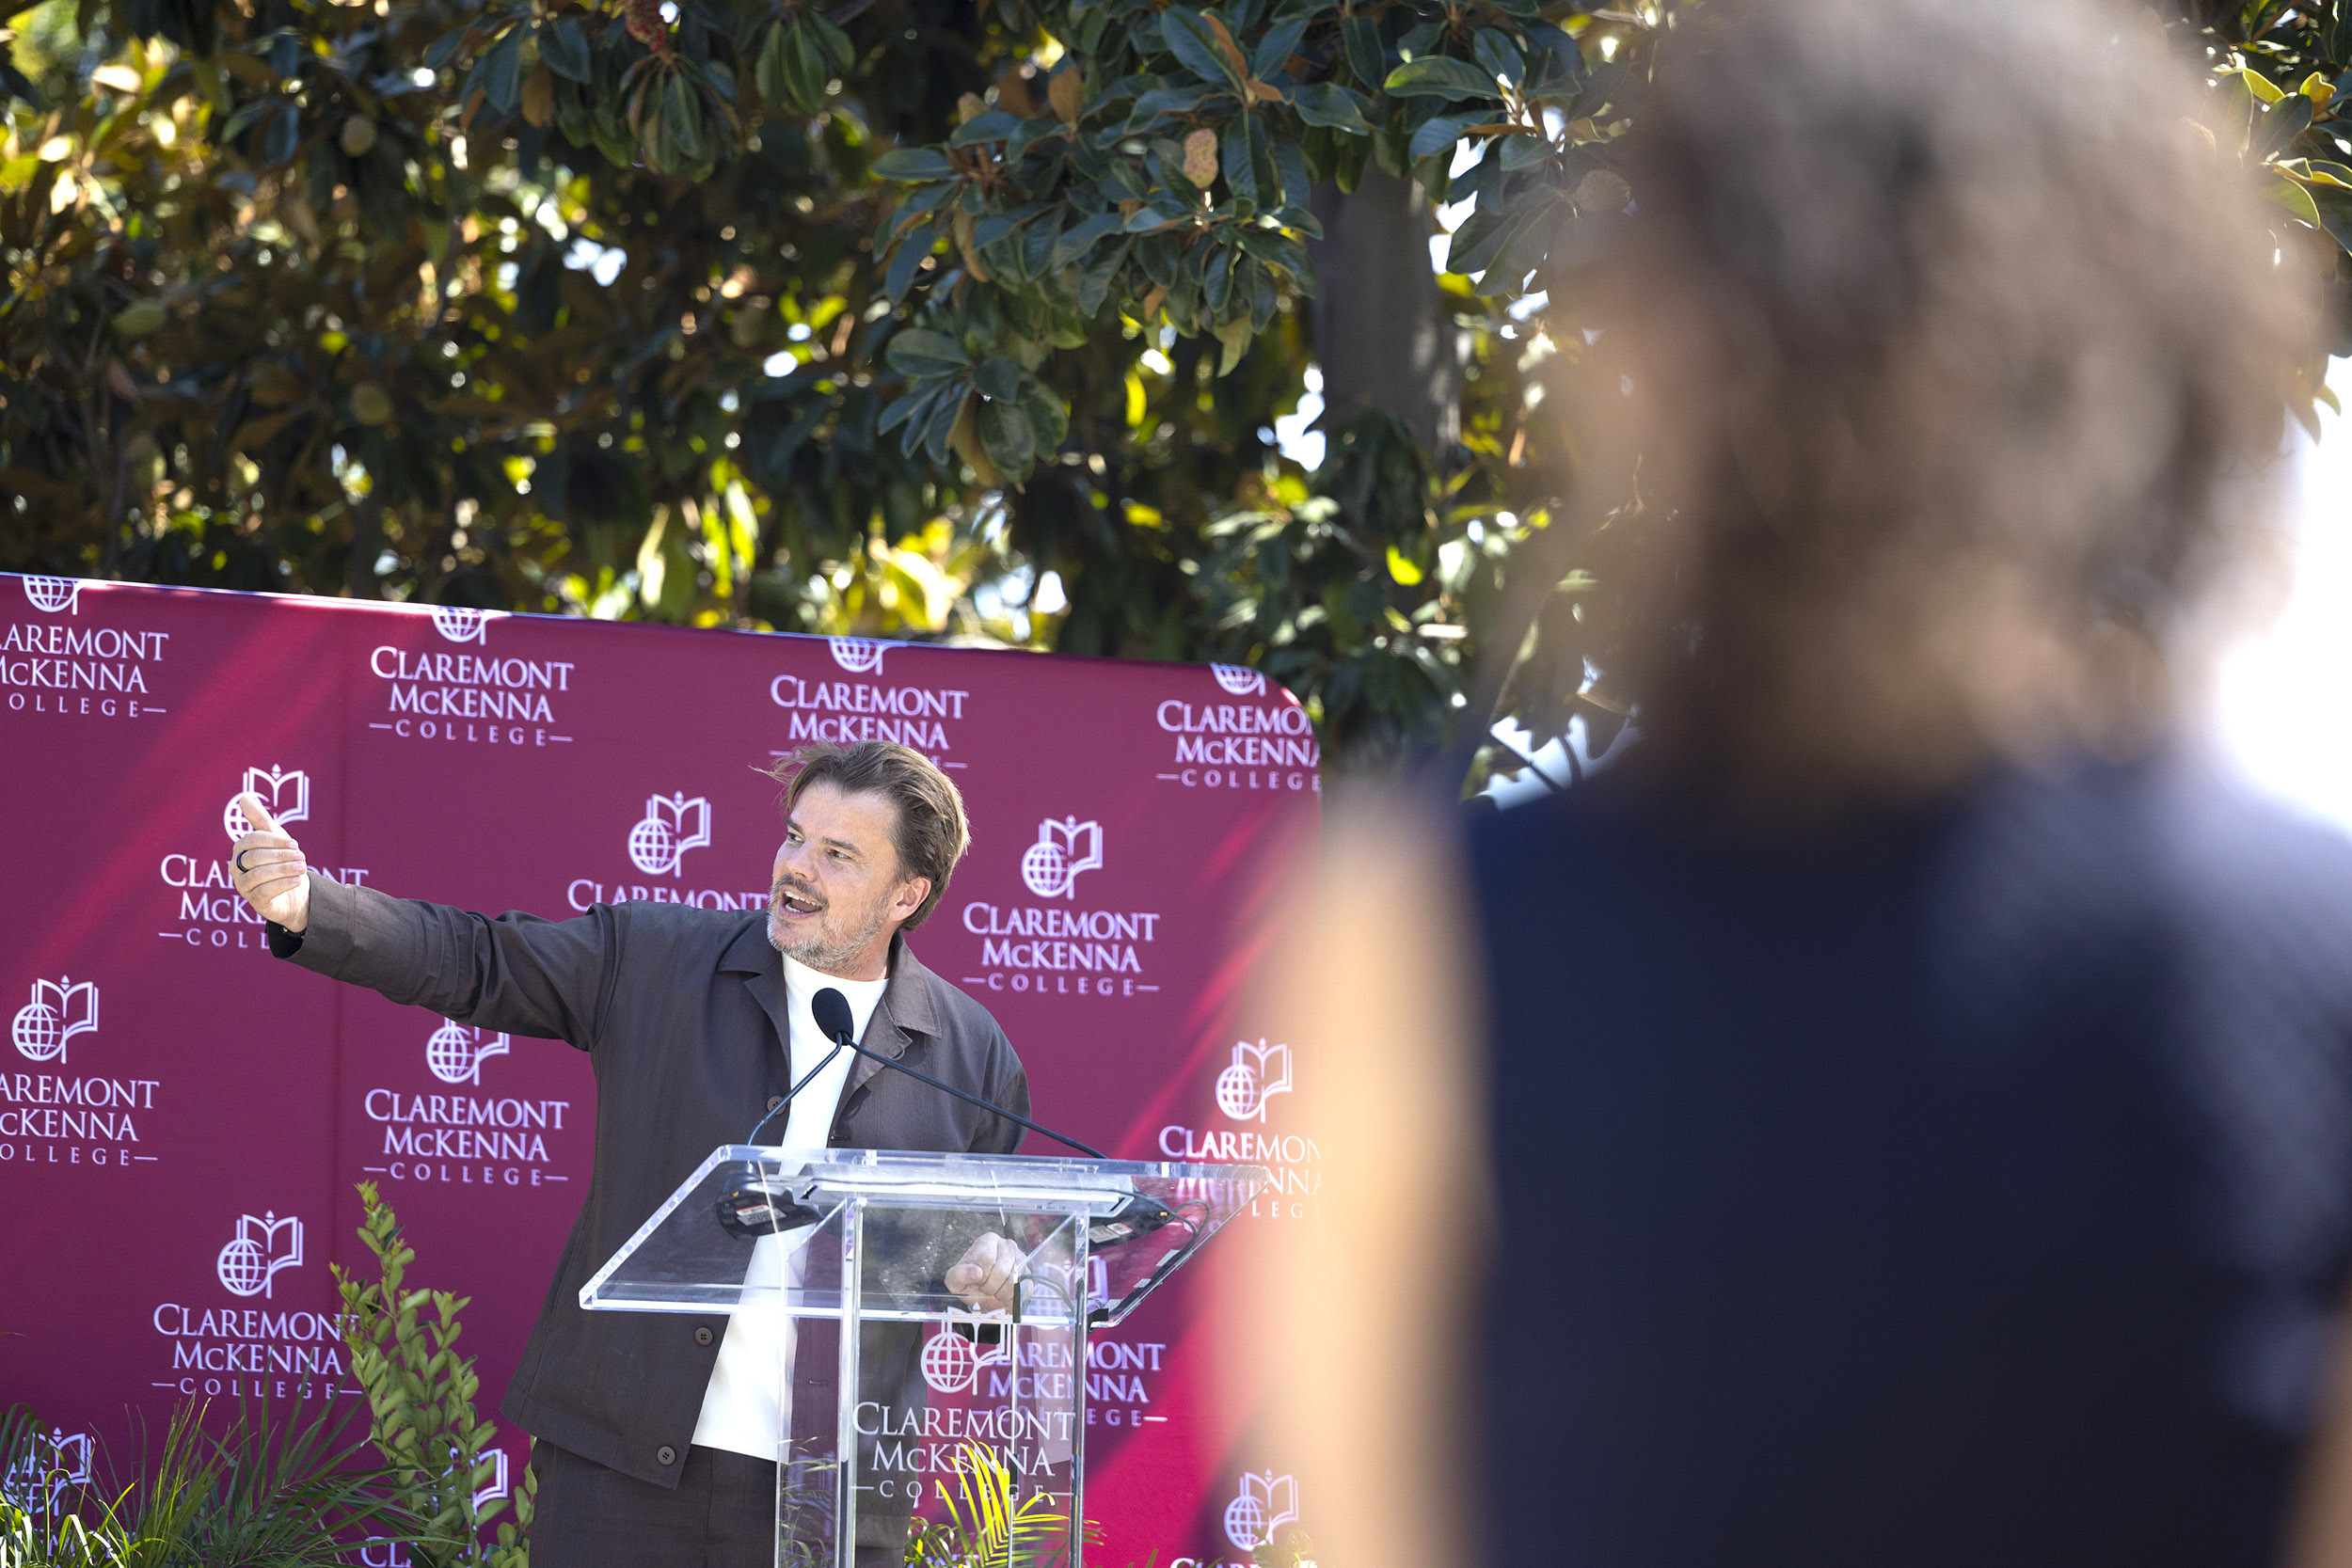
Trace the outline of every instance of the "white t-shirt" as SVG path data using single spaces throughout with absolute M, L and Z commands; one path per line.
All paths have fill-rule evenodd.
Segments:
M 789 1419 L 789 1386 L 796 1336 L 791 1322 L 771 1311 L 732 1315 L 707 1390 L 691 1443 L 775 1461 Z M 790 1082 L 798 1082 L 834 1048 L 818 1028 L 812 1010 L 813 996 L 828 987 L 840 991 L 849 1004 L 856 1039 L 861 1041 L 888 982 L 848 980 L 821 974 L 787 956 L 783 960 L 789 1035 Z M 764 1135 L 789 1151 L 825 1148 L 848 1073 L 857 1056 L 844 1050 L 801 1090 L 784 1114 L 787 1123 L 778 1135 L 772 1122 Z M 800 1278 L 810 1227 L 756 1240 L 746 1282 L 782 1288 L 787 1267 Z

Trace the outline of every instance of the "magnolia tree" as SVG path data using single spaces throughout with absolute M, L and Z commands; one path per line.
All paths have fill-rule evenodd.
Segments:
M 11 515 L 0 565 L 733 626 L 979 639 L 1073 651 L 1248 662 L 1300 692 L 1336 758 L 1375 761 L 1519 721 L 1537 736 L 1619 723 L 1629 694 L 1610 690 L 1609 533 L 1640 498 L 1581 487 L 1557 393 L 1581 371 L 1580 277 L 1638 198 L 1619 168 L 1651 70 L 1735 0 L 1591 8 L 1535 0 L 51 0 L 14 13 L 8 136 L 0 150 L 0 487 Z M 2311 247 L 2333 277 L 2352 216 L 2351 109 L 2339 88 L 2352 48 L 2335 7 L 2252 4 L 2147 19 L 2211 66 L 2216 145 L 2268 169 L 2281 244 Z M 1321 398 L 1323 456 L 1310 472 L 1275 437 Z M 2282 367 L 2288 407 L 2309 420 L 2318 366 Z

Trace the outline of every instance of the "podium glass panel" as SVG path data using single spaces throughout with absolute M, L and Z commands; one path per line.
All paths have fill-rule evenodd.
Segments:
M 803 1152 L 726 1145 L 715 1150 L 580 1292 L 583 1309 L 730 1314 L 777 1379 L 780 1412 L 777 1536 L 779 1568 L 884 1568 L 898 1562 L 912 1520 L 919 1516 L 1009 1562 L 1083 1565 L 1086 1335 L 1121 1322 L 1269 1180 L 1262 1168 L 841 1149 Z M 1009 1304 L 983 1312 L 946 1289 L 946 1273 L 989 1235 L 1009 1241 L 1020 1257 Z M 986 1521 L 1016 1516 L 1012 1540 Z

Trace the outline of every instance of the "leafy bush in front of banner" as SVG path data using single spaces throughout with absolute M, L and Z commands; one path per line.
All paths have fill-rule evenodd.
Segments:
M 0 1562 L 12 1568 L 259 1568 L 342 1565 L 356 1538 L 411 1541 L 408 1518 L 385 1470 L 365 1462 L 366 1439 L 345 1441 L 348 1415 L 326 1406 L 306 1417 L 300 1402 L 280 1418 L 263 1401 L 244 1403 L 218 1435 L 203 1430 L 204 1402 L 190 1400 L 175 1408 L 159 1458 L 151 1470 L 142 1462 L 132 1481 L 118 1483 L 87 1447 L 69 1450 L 67 1438 L 22 1405 L 0 1414 Z
M 532 1516 L 536 1480 L 527 1468 L 511 1494 L 513 1519 L 496 1522 L 495 1545 L 480 1539 L 510 1499 L 478 1495 L 496 1477 L 495 1425 L 478 1418 L 472 1403 L 480 1384 L 471 1361 L 453 1348 L 462 1331 L 458 1316 L 470 1299 L 405 1284 L 415 1252 L 403 1241 L 397 1218 L 371 1182 L 357 1186 L 364 1208 L 359 1236 L 377 1261 L 379 1278 L 368 1281 L 334 1266 L 355 1374 L 371 1402 L 373 1442 L 389 1468 L 393 1495 L 418 1520 L 417 1539 L 408 1550 L 414 1568 L 529 1568 L 529 1544 L 524 1535 Z
M 944 1478 L 935 1481 L 946 1517 L 913 1522 L 903 1558 L 910 1568 L 1054 1568 L 1071 1560 L 1068 1526 L 1049 1497 L 1041 1492 L 1018 1499 L 1015 1477 L 997 1452 L 981 1443 L 961 1443 L 953 1468 L 954 1487 Z M 1082 1527 L 1089 1547 L 1100 1543 L 1100 1527 L 1090 1520 Z

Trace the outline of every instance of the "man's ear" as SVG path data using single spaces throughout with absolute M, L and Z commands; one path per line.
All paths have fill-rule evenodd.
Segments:
M 915 877 L 903 880 L 896 891 L 891 910 L 898 921 L 902 922 L 914 914 L 930 895 L 932 885 L 929 878 Z

